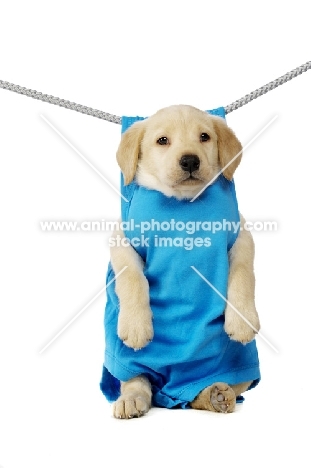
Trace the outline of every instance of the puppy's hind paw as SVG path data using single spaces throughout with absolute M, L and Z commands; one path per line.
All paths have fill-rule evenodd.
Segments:
M 210 394 L 210 401 L 213 407 L 215 412 L 230 413 L 234 411 L 236 400 L 236 395 L 231 387 L 224 383 L 217 383 L 212 386 Z
M 122 419 L 130 419 L 140 417 L 144 415 L 149 411 L 150 407 L 148 402 L 143 395 L 135 394 L 129 394 L 125 395 L 121 395 L 118 399 L 114 404 L 113 409 L 113 414 L 115 418 Z

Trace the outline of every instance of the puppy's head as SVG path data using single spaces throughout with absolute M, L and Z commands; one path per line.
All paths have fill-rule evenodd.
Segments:
M 168 196 L 174 196 L 178 198 L 190 198 L 194 196 L 222 170 L 225 177 L 230 181 L 241 159 L 242 146 L 233 132 L 222 118 L 212 116 L 205 112 L 190 106 L 180 105 L 162 109 L 152 116 L 143 121 L 135 122 L 123 135 L 117 153 L 117 160 L 124 176 L 125 185 L 129 183 L 136 177 L 137 183 L 146 187 L 160 191 Z

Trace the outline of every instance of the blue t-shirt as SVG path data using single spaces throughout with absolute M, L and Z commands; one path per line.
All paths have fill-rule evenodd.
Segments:
M 253 380 L 252 389 L 260 379 L 258 358 L 255 340 L 246 345 L 230 340 L 224 329 L 224 311 L 227 303 L 190 267 L 195 267 L 223 296 L 227 296 L 229 266 L 228 253 L 239 233 L 239 214 L 233 181 L 228 181 L 222 175 L 191 203 L 187 200 L 178 200 L 174 197 L 168 197 L 158 191 L 145 188 L 133 182 L 124 188 L 122 183 L 122 191 L 129 202 L 122 201 L 122 218 L 125 235 L 145 262 L 144 273 L 149 283 L 150 305 L 153 315 L 154 339 L 146 347 L 136 351 L 124 345 L 117 335 L 119 303 L 113 282 L 107 289 L 107 302 L 105 312 L 105 360 L 101 384 L 102 391 L 111 402 L 120 395 L 120 381 L 126 381 L 143 373 L 152 383 L 153 405 L 171 408 L 177 406 L 185 408 L 205 387 L 216 382 L 225 382 L 232 385 Z M 109 263 L 107 282 L 113 279 L 114 273 Z

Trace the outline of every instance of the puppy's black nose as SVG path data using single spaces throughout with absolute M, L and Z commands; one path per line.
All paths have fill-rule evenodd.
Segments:
M 189 172 L 190 174 L 196 170 L 199 169 L 200 163 L 199 157 L 196 155 L 183 155 L 181 158 L 179 163 L 182 169 L 183 170 Z

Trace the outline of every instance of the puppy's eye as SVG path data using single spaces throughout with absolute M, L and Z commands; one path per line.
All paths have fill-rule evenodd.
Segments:
M 169 141 L 167 137 L 163 136 L 164 137 L 160 137 L 157 141 L 158 144 L 161 145 L 168 145 L 169 143 Z
M 200 137 L 200 141 L 202 142 L 206 142 L 206 141 L 210 140 L 210 136 L 206 133 L 202 133 Z

